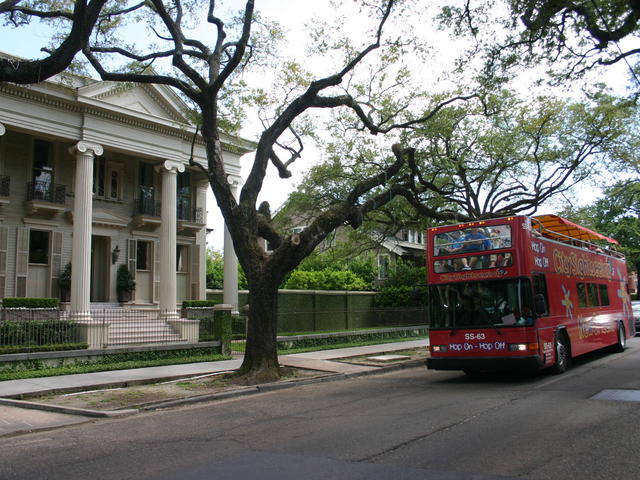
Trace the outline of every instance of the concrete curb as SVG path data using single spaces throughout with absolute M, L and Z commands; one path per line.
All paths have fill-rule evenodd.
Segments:
M 397 364 L 378 367 L 377 369 L 350 373 L 342 373 L 328 372 L 324 375 L 304 379 L 270 383 L 241 388 L 210 394 L 195 396 L 143 405 L 137 408 L 105 411 L 77 408 L 59 406 L 9 398 L 0 398 L 0 405 L 4 405 L 32 409 L 99 418 L 114 418 L 128 416 L 157 410 L 220 400 L 230 399 L 282 390 L 299 386 L 350 379 L 365 376 L 376 375 L 419 366 L 424 363 L 424 360 L 412 360 Z M 174 379 L 187 378 L 191 376 L 180 375 L 172 378 L 150 379 L 120 383 L 109 386 L 103 384 L 98 386 L 104 388 L 113 388 L 144 384 L 155 383 Z M 64 392 L 52 390 L 42 394 Z M 91 386 L 85 386 L 82 390 L 91 388 Z M 76 388 L 71 391 L 81 391 Z
M 114 411 L 102 411 L 87 409 L 66 407 L 62 406 L 33 402 L 11 399 L 0 398 L 0 405 L 12 406 L 21 408 L 38 410 L 75 415 L 94 417 L 119 417 L 126 416 L 138 413 L 138 409 L 126 409 Z

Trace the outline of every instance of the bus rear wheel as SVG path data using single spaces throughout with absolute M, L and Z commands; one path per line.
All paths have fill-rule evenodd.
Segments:
M 618 353 L 624 352 L 626 345 L 626 331 L 623 324 L 618 321 L 617 336 L 618 339 L 616 344 L 612 346 L 612 351 Z
M 568 344 L 566 337 L 564 333 L 561 332 L 556 335 L 556 343 L 555 347 L 556 353 L 556 359 L 555 363 L 551 368 L 552 374 L 559 374 L 564 373 L 567 369 L 569 365 L 570 361 L 570 352 Z

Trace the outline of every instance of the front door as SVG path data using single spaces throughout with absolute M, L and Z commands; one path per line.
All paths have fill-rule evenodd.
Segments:
M 90 302 L 109 302 L 109 278 L 110 256 L 110 246 L 111 242 L 109 237 L 92 235 L 91 244 L 91 279 Z

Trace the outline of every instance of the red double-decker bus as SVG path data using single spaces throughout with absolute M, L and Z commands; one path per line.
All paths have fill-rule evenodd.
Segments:
M 617 351 L 624 350 L 627 338 L 635 334 L 628 288 L 627 268 L 623 256 L 612 248 L 616 241 L 554 215 L 544 215 L 535 217 L 518 216 L 433 228 L 427 231 L 427 267 L 430 290 L 430 356 L 427 360 L 427 368 L 441 370 L 462 370 L 469 374 L 485 370 L 550 368 L 557 373 L 565 371 L 573 357 L 608 346 Z

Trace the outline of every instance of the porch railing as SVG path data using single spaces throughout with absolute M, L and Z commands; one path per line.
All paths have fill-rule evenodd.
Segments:
M 161 217 L 161 203 L 156 201 L 152 198 L 147 198 L 141 197 L 136 200 L 134 210 L 134 215 L 144 215 L 156 217 Z
M 177 209 L 177 220 L 187 221 L 197 223 L 204 223 L 204 210 L 201 208 L 190 208 L 187 206 L 181 206 L 179 205 Z
M 10 177 L 7 175 L 0 175 L 0 197 L 9 197 L 10 193 Z
M 26 194 L 26 200 L 31 201 L 35 200 L 40 201 L 44 201 L 52 203 L 63 204 L 65 203 L 66 192 L 66 188 L 64 185 L 54 184 L 42 181 L 33 181 L 27 183 Z

